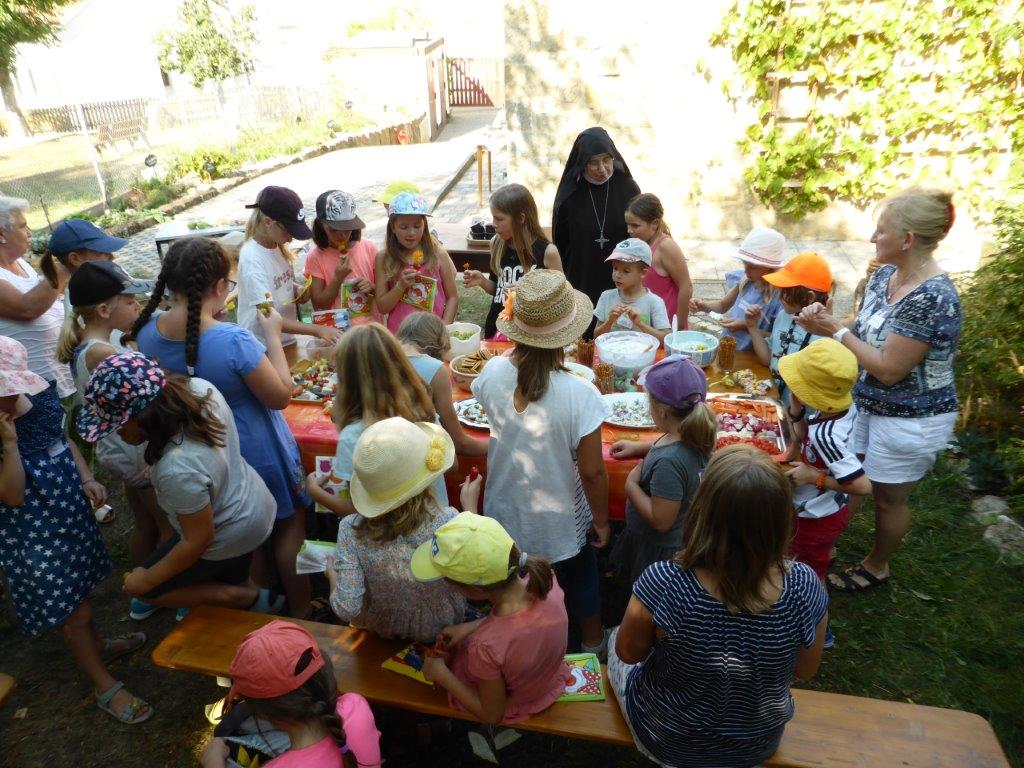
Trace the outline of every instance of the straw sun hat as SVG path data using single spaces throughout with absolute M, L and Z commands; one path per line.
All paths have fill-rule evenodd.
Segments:
M 593 305 L 589 298 L 582 292 L 574 290 L 562 272 L 546 269 L 536 269 L 523 276 L 513 291 L 509 291 L 503 312 L 499 316 L 496 323 L 498 330 L 510 339 L 528 346 L 549 349 L 562 347 L 578 339 L 588 327 L 592 319 Z
M 423 491 L 455 463 L 455 449 L 452 439 L 442 427 L 435 423 L 421 422 L 414 423 L 400 417 L 393 417 L 376 422 L 365 430 L 357 442 L 354 454 L 354 471 L 350 486 L 351 501 L 360 515 L 367 518 L 374 518 L 391 511 Z

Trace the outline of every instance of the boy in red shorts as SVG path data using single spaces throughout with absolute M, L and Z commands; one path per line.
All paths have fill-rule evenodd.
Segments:
M 851 392 L 858 375 L 857 359 L 849 349 L 832 339 L 819 339 L 797 352 L 779 359 L 779 373 L 790 391 L 789 416 L 795 422 L 806 421 L 807 429 L 800 450 L 800 463 L 786 473 L 794 486 L 794 535 L 790 550 L 792 558 L 812 567 L 824 583 L 832 548 L 849 521 L 848 495 L 866 496 L 872 492 L 871 483 L 852 447 L 851 437 L 856 411 Z M 834 639 L 830 629 L 826 630 L 825 648 L 834 646 Z

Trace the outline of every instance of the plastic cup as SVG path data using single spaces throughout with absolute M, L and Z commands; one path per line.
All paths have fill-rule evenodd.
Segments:
M 717 363 L 720 370 L 727 371 L 732 369 L 734 362 L 736 345 L 736 341 L 735 337 L 725 335 L 719 341 L 719 345 Z

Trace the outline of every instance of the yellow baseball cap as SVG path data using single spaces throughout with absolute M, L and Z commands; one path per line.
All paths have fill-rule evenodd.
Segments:
M 413 554 L 410 565 L 414 577 L 420 581 L 433 581 L 444 577 L 465 585 L 485 586 L 504 582 L 515 568 L 508 564 L 514 541 L 497 520 L 470 512 L 463 512 L 437 530 L 431 540 L 420 545 Z
M 817 340 L 798 352 L 780 358 L 778 365 L 779 373 L 792 392 L 803 402 L 816 410 L 828 413 L 835 413 L 848 409 L 852 403 L 852 390 L 859 373 L 857 359 L 853 352 L 834 339 L 825 338 Z

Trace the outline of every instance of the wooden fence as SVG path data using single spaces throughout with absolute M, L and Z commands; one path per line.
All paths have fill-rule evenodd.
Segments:
M 492 59 L 447 58 L 448 88 L 452 106 L 504 106 L 504 83 L 503 60 Z
M 95 102 L 82 105 L 86 126 L 89 131 L 98 131 L 113 125 L 137 124 L 139 131 L 144 129 L 148 101 L 141 99 Z M 58 107 L 28 110 L 25 115 L 30 134 L 51 133 L 73 133 L 79 130 L 74 105 L 64 105 Z

